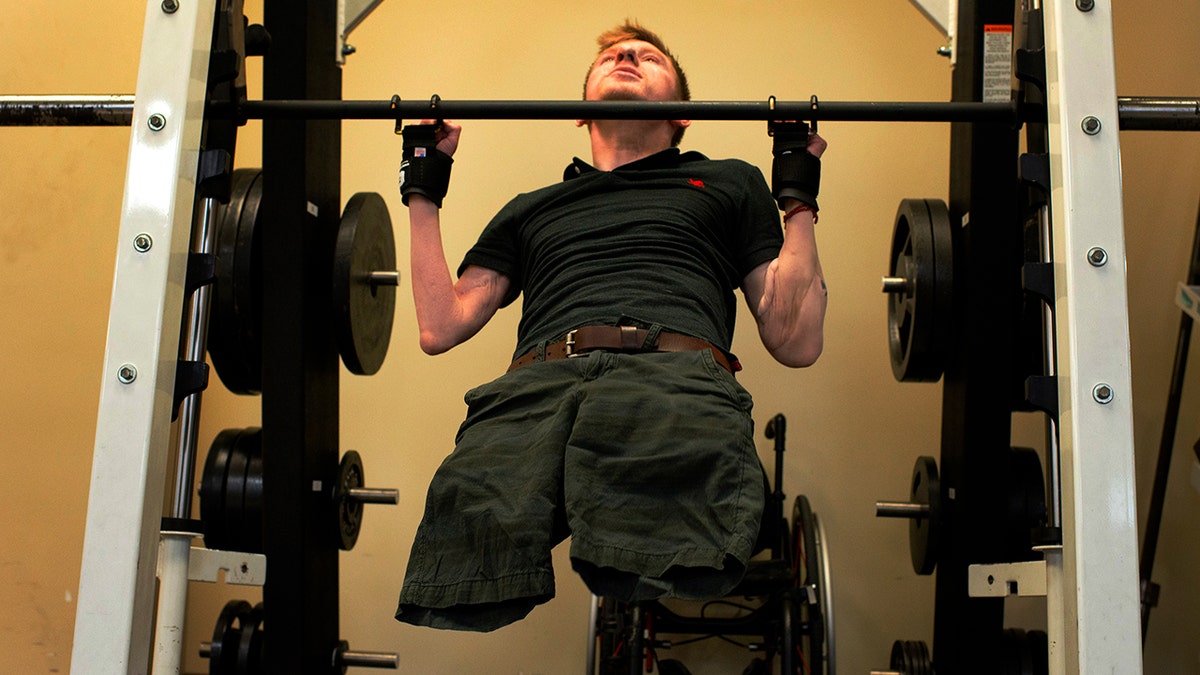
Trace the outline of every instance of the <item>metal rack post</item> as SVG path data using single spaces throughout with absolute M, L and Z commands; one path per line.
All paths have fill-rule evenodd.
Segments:
M 1063 523 L 1062 550 L 1047 552 L 1050 671 L 1055 674 L 1109 672 L 1133 675 L 1141 672 L 1132 399 L 1124 237 L 1111 4 L 1108 0 L 1055 0 L 1045 3 L 1051 202 L 1056 290 L 1056 317 Z
M 183 300 L 208 67 L 215 8 L 214 1 L 173 3 L 148 0 L 139 72 L 105 354 L 72 657 L 73 674 L 144 673 L 147 669 L 154 612 L 155 578 Z

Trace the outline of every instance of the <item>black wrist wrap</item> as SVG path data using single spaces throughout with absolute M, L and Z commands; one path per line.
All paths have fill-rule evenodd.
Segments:
M 819 191 L 821 163 L 819 158 L 807 151 L 807 127 L 805 124 L 804 135 L 776 133 L 773 148 L 772 176 L 771 181 L 773 194 L 781 209 L 785 209 L 784 199 L 795 199 L 818 210 L 817 197 Z
M 402 131 L 404 138 L 402 160 L 399 171 L 399 187 L 404 205 L 408 206 L 410 194 L 418 194 L 427 198 L 440 208 L 447 192 L 453 159 L 436 148 L 436 125 L 408 125 Z

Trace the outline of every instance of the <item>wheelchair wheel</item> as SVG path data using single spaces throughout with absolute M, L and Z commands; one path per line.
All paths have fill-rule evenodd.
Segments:
M 828 562 L 823 530 L 806 497 L 802 495 L 795 499 L 792 517 L 793 566 L 795 573 L 797 591 L 791 632 L 800 656 L 799 668 L 794 671 L 805 675 L 834 675 L 832 640 L 833 634 L 830 585 L 827 572 Z
M 819 577 L 822 590 L 821 604 L 824 621 L 824 640 L 825 654 L 824 659 L 827 675 L 836 675 L 836 647 L 833 598 L 832 591 L 833 585 L 830 577 L 829 546 L 824 527 L 818 515 L 814 513 L 813 518 L 816 527 L 817 539 L 817 548 L 820 553 Z
M 589 663 L 589 673 L 594 664 L 596 675 L 636 675 L 641 672 L 643 647 L 642 640 L 642 612 L 637 608 L 609 597 L 595 599 L 599 603 L 594 638 L 598 652 L 595 661 Z
M 800 649 L 799 638 L 801 634 L 799 623 L 798 610 L 801 599 L 797 592 L 789 592 L 783 596 L 781 604 L 781 613 L 780 668 L 780 672 L 784 675 L 806 675 L 807 671 L 799 667 Z

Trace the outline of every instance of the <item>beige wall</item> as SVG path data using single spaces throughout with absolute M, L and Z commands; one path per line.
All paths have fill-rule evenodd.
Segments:
M 7 384 L 0 392 L 0 649 L 9 672 L 63 672 L 68 668 L 90 464 L 128 137 L 127 129 L 0 129 L 0 208 L 0 369 Z M 892 640 L 931 638 L 933 583 L 910 572 L 905 525 L 872 518 L 874 499 L 904 497 L 913 460 L 919 454 L 937 454 L 941 387 L 896 384 L 889 370 L 879 278 L 885 271 L 895 205 L 905 197 L 945 197 L 949 131 L 944 125 L 825 123 L 821 131 L 828 139 L 819 241 L 831 291 L 825 355 L 814 368 L 793 372 L 772 363 L 744 321 L 734 345 L 747 368 L 741 379 L 756 395 L 759 425 L 777 411 L 788 415 L 791 429 L 786 490 L 809 495 L 827 528 L 832 554 L 839 660 L 843 674 L 885 665 Z M 662 31 L 688 70 L 697 100 L 804 99 L 814 92 L 828 100 L 947 100 L 950 65 L 934 53 L 941 36 L 906 3 L 676 1 L 607 3 L 601 7 L 530 1 L 456 6 L 387 1 L 349 40 L 359 48 L 345 67 L 345 98 L 527 99 L 575 99 L 596 33 L 628 15 Z M 400 507 L 370 507 L 357 548 L 341 557 L 342 636 L 358 649 L 397 650 L 408 673 L 574 673 L 582 669 L 588 595 L 558 550 L 559 597 L 520 623 L 489 635 L 442 633 L 398 625 L 390 617 L 429 478 L 447 451 L 462 413 L 462 392 L 501 371 L 512 346 L 516 308 L 500 314 L 476 339 L 442 357 L 420 354 L 407 282 L 403 282 L 389 359 L 376 378 L 342 378 L 342 447 L 363 453 L 370 484 L 400 489 Z M 1185 275 L 1200 182 L 1200 134 L 1131 132 L 1122 134 L 1139 492 L 1143 511 L 1158 442 L 1178 315 L 1171 301 L 1174 284 Z M 0 94 L 133 93 L 145 6 L 126 0 L 87 12 L 81 3 L 9 3 L 0 30 Z M 556 180 L 570 155 L 588 153 L 585 134 L 569 122 L 467 122 L 444 215 L 447 255 L 456 262 L 491 214 L 515 193 Z M 1200 672 L 1192 629 L 1200 610 L 1195 527 L 1187 524 L 1199 498 L 1188 482 L 1197 435 L 1195 375 L 1189 378 L 1158 569 L 1165 596 L 1152 621 L 1147 673 Z M 1123 95 L 1198 94 L 1197 4 L 1129 1 L 1116 6 L 1118 91 Z M 374 190 L 387 197 L 395 221 L 399 259 L 408 259 L 406 215 L 394 190 L 399 142 L 385 121 L 344 124 L 343 195 Z M 690 131 L 684 145 L 716 157 L 739 156 L 769 169 L 769 144 L 763 123 L 701 122 Z M 192 646 L 207 638 L 220 606 L 228 599 L 256 597 L 241 588 L 192 585 L 186 669 L 205 671 Z M 234 397 L 215 385 L 206 396 L 201 443 L 205 448 L 218 429 L 256 424 L 258 400 Z M 739 672 L 749 657 L 713 646 L 707 672 Z M 242 137 L 239 165 L 256 165 L 258 129 L 251 123 Z M 1014 607 L 1014 627 L 1036 627 L 1042 620 L 1040 603 Z M 1028 415 L 1015 422 L 1017 440 L 1037 444 L 1039 420 Z

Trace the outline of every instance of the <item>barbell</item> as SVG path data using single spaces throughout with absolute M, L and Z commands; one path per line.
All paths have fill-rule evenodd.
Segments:
M 534 100 L 443 100 L 436 96 L 426 100 L 331 100 L 327 101 L 267 100 L 209 105 L 208 116 L 220 119 L 370 119 L 391 120 L 416 119 L 668 119 L 754 121 L 812 120 L 895 122 L 974 122 L 1016 125 L 1031 118 L 1042 109 L 1012 102 L 853 102 L 776 101 L 773 96 L 764 101 L 568 101 Z M 0 96 L 0 126 L 129 126 L 133 121 L 135 97 L 131 95 L 84 96 L 61 95 L 57 96 Z M 1120 130 L 1200 130 L 1200 97 L 1118 97 L 1117 104 Z

